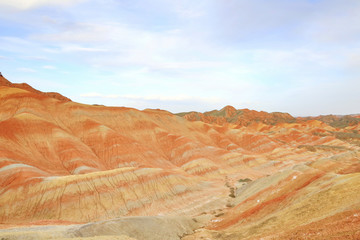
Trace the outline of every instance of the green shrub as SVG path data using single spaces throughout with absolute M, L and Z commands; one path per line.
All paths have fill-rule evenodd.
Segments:
M 239 179 L 238 182 L 251 182 L 252 180 L 248 178 L 244 178 L 246 179 Z

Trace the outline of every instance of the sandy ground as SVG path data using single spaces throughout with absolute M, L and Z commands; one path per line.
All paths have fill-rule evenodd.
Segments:
M 110 239 L 121 240 L 145 239 L 152 240 L 164 239 L 173 240 L 177 240 L 186 235 L 192 234 L 194 230 L 203 226 L 212 216 L 210 215 L 203 215 L 195 218 L 183 216 L 159 216 L 137 217 L 125 217 L 112 220 L 96 222 L 82 225 L 58 226 L 52 226 L 30 227 L 7 229 L 0 230 L 0 240 L 28 240 L 51 239 L 65 240 L 72 239 L 80 239 L 93 240 L 97 239 L 104 240 Z

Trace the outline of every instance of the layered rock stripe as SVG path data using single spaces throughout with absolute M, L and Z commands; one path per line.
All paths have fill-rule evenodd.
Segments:
M 175 115 L 163 110 L 140 110 L 128 108 L 96 106 L 76 103 L 60 95 L 42 93 L 23 84 L 13 84 L 2 77 L 0 90 L 0 220 L 2 227 L 30 225 L 84 223 L 112 219 L 125 216 L 181 215 L 196 216 L 223 209 L 222 213 L 212 219 L 202 231 L 185 237 L 190 239 L 200 234 L 227 239 L 252 239 L 264 237 L 285 239 L 289 236 L 299 236 L 299 232 L 306 231 L 309 237 L 320 223 L 330 228 L 321 232 L 323 237 L 336 232 L 339 236 L 356 235 L 356 222 L 359 206 L 358 198 L 360 162 L 357 123 L 341 127 L 332 126 L 321 119 L 297 119 L 287 114 L 258 112 L 250 110 L 237 110 L 228 106 L 221 110 L 202 115 L 195 113 Z M 342 229 L 332 230 L 331 222 L 337 215 Z M 350 225 L 345 218 L 353 219 Z M 234 196 L 229 197 L 230 190 Z

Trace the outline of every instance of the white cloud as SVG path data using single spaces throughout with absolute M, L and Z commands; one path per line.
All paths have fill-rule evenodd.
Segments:
M 32 43 L 32 42 L 19 37 L 7 36 L 0 36 L 0 50 L 8 52 L 20 53 L 25 54 L 33 51 L 34 49 L 34 43 Z
M 206 7 L 206 5 L 204 1 L 197 0 L 199 1 L 173 1 L 171 2 L 173 6 L 172 6 L 177 15 L 183 18 L 191 19 L 193 20 L 200 17 L 204 16 L 206 14 L 204 10 Z
M 47 62 L 52 60 L 45 56 L 25 56 L 21 58 L 28 60 L 44 61 Z
M 44 6 L 68 6 L 76 4 L 81 2 L 85 0 L 0 0 L 0 6 L 6 7 L 10 7 L 14 9 L 22 10 L 26 10 L 34 8 L 36 8 Z
M 84 47 L 83 46 L 73 45 L 65 45 L 61 46 L 61 51 L 66 52 L 106 52 L 109 50 L 102 48 Z
M 215 102 L 219 100 L 218 98 L 206 97 L 196 97 L 184 95 L 167 96 L 165 95 L 150 95 L 146 96 L 132 95 L 120 95 L 119 98 L 135 100 L 152 101 L 180 101 L 178 102 L 185 101 L 189 101 L 193 100 L 211 102 Z
M 127 94 L 125 95 L 107 94 L 103 94 L 95 92 L 88 92 L 90 93 L 86 93 L 80 94 L 81 97 L 90 98 L 96 98 L 115 99 L 115 98 L 132 100 L 149 101 L 182 101 L 199 100 L 203 101 L 214 102 L 220 100 L 217 98 L 211 98 L 196 97 L 184 95 L 169 96 L 163 95 L 150 95 L 146 96 L 138 95 Z
M 67 43 L 98 43 L 102 41 L 109 40 L 114 40 L 109 38 L 111 33 L 115 31 L 119 32 L 121 25 L 117 24 L 107 23 L 103 24 L 99 24 L 86 22 L 64 22 L 57 20 L 52 20 L 46 19 L 46 22 L 50 22 L 50 26 L 52 26 L 56 32 L 51 33 L 35 34 L 29 37 L 34 40 L 38 40 L 46 42 Z
M 31 68 L 27 68 L 23 67 L 21 68 L 17 68 L 17 71 L 19 71 L 27 73 L 33 73 L 37 72 L 37 71 Z
M 309 34 L 313 39 L 318 41 L 323 42 L 330 44 L 338 43 L 342 44 L 347 43 L 357 43 L 360 36 L 360 17 L 359 13 L 360 9 L 360 2 L 356 0 L 349 0 L 345 1 L 339 0 L 333 0 L 328 3 L 321 5 L 322 9 L 321 13 L 315 14 L 307 26 L 305 33 Z
M 353 77 L 358 78 L 359 78 L 360 72 L 360 48 L 354 48 L 353 51 L 345 53 L 346 54 L 345 61 L 343 61 L 344 67 L 345 70 L 349 72 L 348 73 L 353 75 Z
M 207 110 L 212 110 L 214 107 L 221 108 L 227 104 L 223 99 L 216 97 L 205 97 L 182 95 L 140 95 L 132 94 L 114 95 L 102 94 L 95 92 L 89 92 L 77 97 L 70 97 L 75 101 L 91 104 L 101 104 L 109 106 L 122 106 L 131 107 L 139 109 L 152 108 L 154 109 L 157 108 L 163 109 L 174 112 L 180 112 L 194 110 L 198 111 Z
M 54 66 L 48 65 L 43 66 L 44 69 L 53 70 L 57 68 Z
M 253 66 L 253 71 L 277 72 L 281 73 L 292 72 L 299 72 L 304 73 L 304 71 L 312 72 L 316 71 L 320 71 L 321 69 L 331 67 L 331 68 L 339 66 L 341 62 L 340 58 L 344 55 L 344 53 L 335 51 L 326 51 L 308 48 L 295 48 L 286 50 L 280 49 L 255 49 L 251 51 L 245 51 L 245 53 L 252 57 L 253 62 L 249 65 Z
M 80 94 L 81 97 L 90 98 L 119 98 L 119 95 L 106 95 L 95 92 L 88 92 L 90 93 L 86 93 Z
M 99 93 L 93 92 L 88 92 L 90 93 L 85 93 L 79 95 L 82 97 L 103 97 L 103 95 Z
M 81 60 L 100 67 L 112 67 L 135 66 L 152 71 L 175 69 L 186 69 L 215 68 L 225 64 L 222 60 L 218 60 L 221 54 L 212 46 L 194 41 L 190 35 L 186 32 L 176 29 L 161 31 L 152 31 L 114 22 L 107 22 L 100 24 L 87 22 L 67 24 L 66 29 L 58 29 L 57 32 L 49 34 L 35 34 L 31 36 L 31 40 L 40 41 L 47 44 L 51 44 L 55 48 L 46 50 L 49 52 L 63 52 L 68 53 L 77 52 L 87 54 L 82 56 L 78 55 Z M 92 58 L 90 53 L 94 53 Z

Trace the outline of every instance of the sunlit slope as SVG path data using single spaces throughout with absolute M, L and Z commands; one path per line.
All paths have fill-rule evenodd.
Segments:
M 360 151 L 336 154 L 331 157 L 325 157 L 311 162 L 298 164 L 283 169 L 278 172 L 258 180 L 249 182 L 240 180 L 235 186 L 235 197 L 232 201 L 232 208 L 223 214 L 212 219 L 206 228 L 183 239 L 198 239 L 205 237 L 212 239 L 358 239 L 360 235 L 359 229 L 360 223 L 360 202 L 358 193 L 360 189 L 360 172 L 358 168 L 345 174 L 340 172 L 356 163 L 359 167 Z
M 218 171 L 228 164 L 221 162 L 221 157 L 226 155 L 227 151 L 215 146 L 210 148 L 199 140 L 206 137 L 200 129 L 204 126 L 188 125 L 187 121 L 165 112 L 140 111 L 132 109 L 95 107 L 70 102 L 64 103 L 52 98 L 41 96 L 20 89 L 1 87 L 1 102 L 2 116 L 0 124 L 1 193 L 0 200 L 1 221 L 5 223 L 22 223 L 32 221 L 54 220 L 79 222 L 111 218 L 136 213 L 153 214 L 174 209 L 183 205 L 185 200 L 197 199 L 203 195 L 201 185 L 204 179 L 198 176 Z M 193 132 L 192 127 L 199 130 Z M 212 139 L 205 139 L 211 143 Z
M 311 231 L 321 224 L 329 227 L 322 234 L 329 237 L 332 219 L 339 215 L 338 223 L 344 228 L 336 230 L 337 234 L 351 234 L 357 225 L 348 225 L 345 218 L 357 216 L 358 203 L 360 160 L 356 126 L 339 129 L 317 120 L 295 122 L 286 114 L 272 114 L 271 122 L 252 120 L 245 124 L 190 121 L 165 111 L 157 110 L 140 111 L 135 109 L 85 105 L 10 86 L 1 86 L 0 92 L 0 221 L 5 227 L 27 224 L 67 224 L 112 219 L 123 216 L 152 215 L 182 215 L 195 216 L 203 214 L 213 214 L 212 218 L 203 231 L 186 237 L 196 239 L 197 234 L 205 234 L 215 239 L 258 238 L 262 237 L 287 239 L 287 235 L 298 237 L 299 231 Z M 231 115 L 231 107 L 226 107 L 224 112 Z M 275 121 L 280 116 L 283 120 Z
M 27 91 L 35 93 L 39 95 L 46 96 L 56 99 L 57 99 L 64 102 L 71 101 L 70 99 L 56 92 L 42 92 L 36 89 L 35 89 L 26 83 L 13 83 L 9 81 L 0 74 L 0 86 L 4 86 L 9 87 L 23 89 Z

